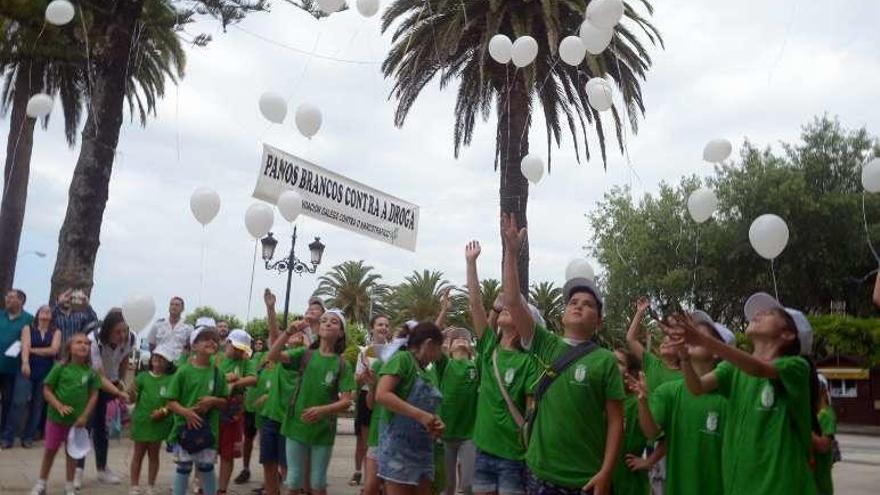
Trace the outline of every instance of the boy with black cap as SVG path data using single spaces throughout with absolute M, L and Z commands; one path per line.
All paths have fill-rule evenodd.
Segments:
M 526 458 L 529 474 L 527 493 L 562 495 L 586 493 L 601 495 L 609 494 L 612 475 L 623 437 L 623 380 L 614 354 L 606 349 L 599 348 L 593 339 L 601 323 L 602 297 L 593 280 L 578 278 L 567 281 L 563 289 L 566 305 L 562 320 L 564 335 L 560 337 L 535 324 L 520 296 L 517 260 L 526 229 L 519 229 L 513 215 L 501 214 L 501 234 L 504 242 L 503 295 L 523 344 L 546 370 L 535 390 L 535 409 L 531 422 L 531 433 Z

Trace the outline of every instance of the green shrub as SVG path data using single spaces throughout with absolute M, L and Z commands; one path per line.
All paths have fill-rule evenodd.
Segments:
M 819 360 L 835 355 L 845 355 L 857 357 L 865 360 L 864 364 L 871 367 L 880 365 L 880 318 L 859 318 L 841 315 L 817 315 L 808 317 L 814 331 L 814 357 Z

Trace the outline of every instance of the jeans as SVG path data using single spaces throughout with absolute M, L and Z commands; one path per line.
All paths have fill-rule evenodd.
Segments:
M 95 453 L 97 471 L 102 471 L 106 469 L 108 448 L 108 435 L 106 423 L 106 411 L 108 402 L 113 400 L 114 396 L 103 391 L 99 391 L 97 401 L 95 407 L 89 420 L 88 428 L 90 432 Z M 77 460 L 77 468 L 84 468 L 85 464 L 85 458 Z
M 501 495 L 523 494 L 526 490 L 525 481 L 525 463 L 521 461 L 506 459 L 478 450 L 476 455 L 473 491 L 478 492 L 495 492 Z
M 310 484 L 312 489 L 319 490 L 325 490 L 327 486 L 327 472 L 333 449 L 333 445 L 308 445 L 287 437 L 286 442 L 287 476 L 286 483 L 288 490 L 297 490 L 302 488 L 303 484 L 305 459 L 308 457 L 310 461 Z
M 472 488 L 475 466 L 476 452 L 476 448 L 471 440 L 448 440 L 444 442 L 445 446 L 445 472 L 446 484 L 445 491 L 446 495 L 455 495 L 459 486 L 464 494 L 469 495 L 473 493 Z M 460 481 L 457 476 L 457 466 L 460 470 Z
M 10 416 L 11 420 L 3 430 L 3 441 L 11 444 L 14 440 L 17 426 L 22 417 L 26 418 L 25 428 L 21 435 L 21 439 L 23 443 L 33 442 L 42 418 L 45 401 L 43 394 L 43 383 L 46 375 L 37 375 L 33 374 L 28 379 L 19 372 L 15 384 L 15 389 Z
M 16 374 L 5 374 L 0 374 L 0 431 L 5 431 L 7 426 L 11 428 L 15 429 L 18 421 L 11 417 L 11 413 L 15 383 L 16 379 Z

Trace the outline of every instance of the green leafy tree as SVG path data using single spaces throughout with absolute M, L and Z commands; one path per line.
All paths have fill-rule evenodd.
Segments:
M 200 306 L 195 309 L 185 317 L 184 321 L 188 324 L 195 325 L 197 319 L 201 317 L 210 317 L 217 321 L 226 321 L 228 324 L 230 329 L 244 329 L 244 323 L 236 315 L 228 313 L 224 314 L 209 306 Z
M 603 121 L 616 133 L 619 149 L 623 151 L 624 124 L 636 133 L 639 114 L 644 112 L 641 85 L 652 62 L 642 39 L 654 44 L 662 42 L 659 33 L 646 17 L 652 14 L 651 4 L 646 0 L 639 2 L 647 14 L 641 14 L 630 2 L 626 6 L 623 22 L 616 26 L 614 38 L 608 49 L 596 56 L 588 54 L 585 62 L 576 68 L 557 61 L 557 48 L 562 38 L 579 31 L 588 1 L 518 0 L 505 1 L 451 2 L 440 0 L 394 0 L 383 14 L 382 32 L 393 28 L 392 47 L 382 66 L 383 73 L 395 81 L 392 94 L 397 101 L 395 124 L 401 127 L 423 88 L 437 77 L 443 89 L 456 79 L 460 80 L 454 112 L 454 149 L 456 157 L 462 147 L 470 144 L 477 117 L 488 119 L 494 107 L 497 115 L 495 163 L 500 169 L 500 209 L 504 212 L 513 212 L 520 226 L 527 225 L 528 183 L 520 171 L 520 162 L 529 151 L 528 130 L 532 121 L 533 104 L 542 108 L 547 131 L 548 165 L 551 141 L 559 144 L 565 128 L 574 142 L 576 155 L 580 161 L 582 145 L 585 158 L 589 160 L 588 130 L 594 130 L 603 161 L 606 157 L 606 138 Z M 538 41 L 539 53 L 533 64 L 521 69 L 496 63 L 487 54 L 489 40 L 499 32 L 513 39 L 529 34 Z M 609 113 L 599 113 L 588 106 L 585 85 L 587 78 L 606 75 L 615 80 L 622 96 L 623 108 L 613 107 Z M 518 262 L 522 293 L 527 295 L 529 284 L 528 269 L 529 253 L 527 243 Z
M 530 292 L 530 297 L 533 304 L 540 310 L 548 329 L 554 332 L 561 333 L 562 328 L 561 321 L 564 308 L 562 289 L 558 287 L 552 282 L 543 281 L 539 283 L 533 283 Z
M 340 308 L 345 312 L 347 318 L 365 325 L 374 313 L 381 310 L 381 308 L 374 308 L 374 302 L 382 299 L 387 287 L 380 283 L 382 276 L 374 271 L 374 267 L 366 265 L 364 261 L 347 261 L 333 267 L 326 273 L 318 279 L 319 283 L 314 295 L 328 298 L 326 302 L 328 306 Z
M 747 235 L 752 221 L 764 213 L 774 213 L 786 220 L 791 236 L 785 251 L 773 263 L 780 300 L 811 313 L 828 312 L 833 301 L 845 301 L 848 311 L 856 315 L 870 312 L 870 279 L 865 277 L 877 264 L 865 241 L 860 180 L 861 166 L 870 155 L 880 153 L 877 139 L 869 135 L 865 129 L 847 130 L 836 120 L 823 115 L 804 127 L 799 142 L 784 144 L 782 154 L 746 143 L 741 150 L 739 162 L 718 167 L 708 181 L 720 201 L 714 219 L 699 226 L 690 219 L 685 206 L 688 196 L 701 182 L 694 177 L 683 177 L 677 186 L 662 184 L 657 195 L 645 195 L 635 204 L 627 189 L 612 189 L 590 214 L 593 236 L 592 253 L 605 269 L 601 282 L 606 294 L 605 321 L 609 332 L 624 332 L 632 311 L 631 304 L 641 295 L 649 295 L 659 312 L 698 307 L 736 328 L 742 325 L 742 304 L 755 291 L 775 292 L 770 263 L 754 253 Z M 870 237 L 877 239 L 880 232 L 880 198 L 868 194 L 864 197 Z

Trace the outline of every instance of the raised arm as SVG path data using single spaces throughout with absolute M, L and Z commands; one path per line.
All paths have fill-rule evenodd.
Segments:
M 520 248 L 527 234 L 526 228 L 519 229 L 513 213 L 501 213 L 501 234 L 504 245 L 502 287 L 502 298 L 505 308 L 510 312 L 516 331 L 524 342 L 531 342 L 534 332 L 534 323 L 519 288 L 520 283 L 517 263 L 520 253 Z
M 286 329 L 285 331 L 280 333 L 272 344 L 266 358 L 269 361 L 286 364 L 290 364 L 290 356 L 284 352 L 289 335 Z
M 280 334 L 278 323 L 277 314 L 275 308 L 276 300 L 276 296 L 271 292 L 269 288 L 264 289 L 264 302 L 266 307 L 268 328 L 269 328 L 269 346 L 271 347 Z
M 435 325 L 441 329 L 445 327 L 446 319 L 450 306 L 450 297 L 451 287 L 447 287 L 444 291 L 441 297 L 441 302 L 439 311 L 437 316 L 435 320 Z
M 645 349 L 644 345 L 640 342 L 641 333 L 640 331 L 643 318 L 650 305 L 649 300 L 645 297 L 640 297 L 636 306 L 636 311 L 633 317 L 626 335 L 626 342 L 631 352 L 637 357 L 639 361 L 643 360 Z
M 670 336 L 683 338 L 686 343 L 703 346 L 723 360 L 727 361 L 748 374 L 756 377 L 774 379 L 778 378 L 778 370 L 769 362 L 757 358 L 733 346 L 728 345 L 721 341 L 707 336 L 697 331 L 693 322 L 689 317 L 682 315 L 677 315 L 668 330 Z
M 473 329 L 477 338 L 480 339 L 488 326 L 488 318 L 482 302 L 482 295 L 478 275 L 476 262 L 481 252 L 481 247 L 479 242 L 474 240 L 469 242 L 466 246 L 465 251 L 469 308 Z

